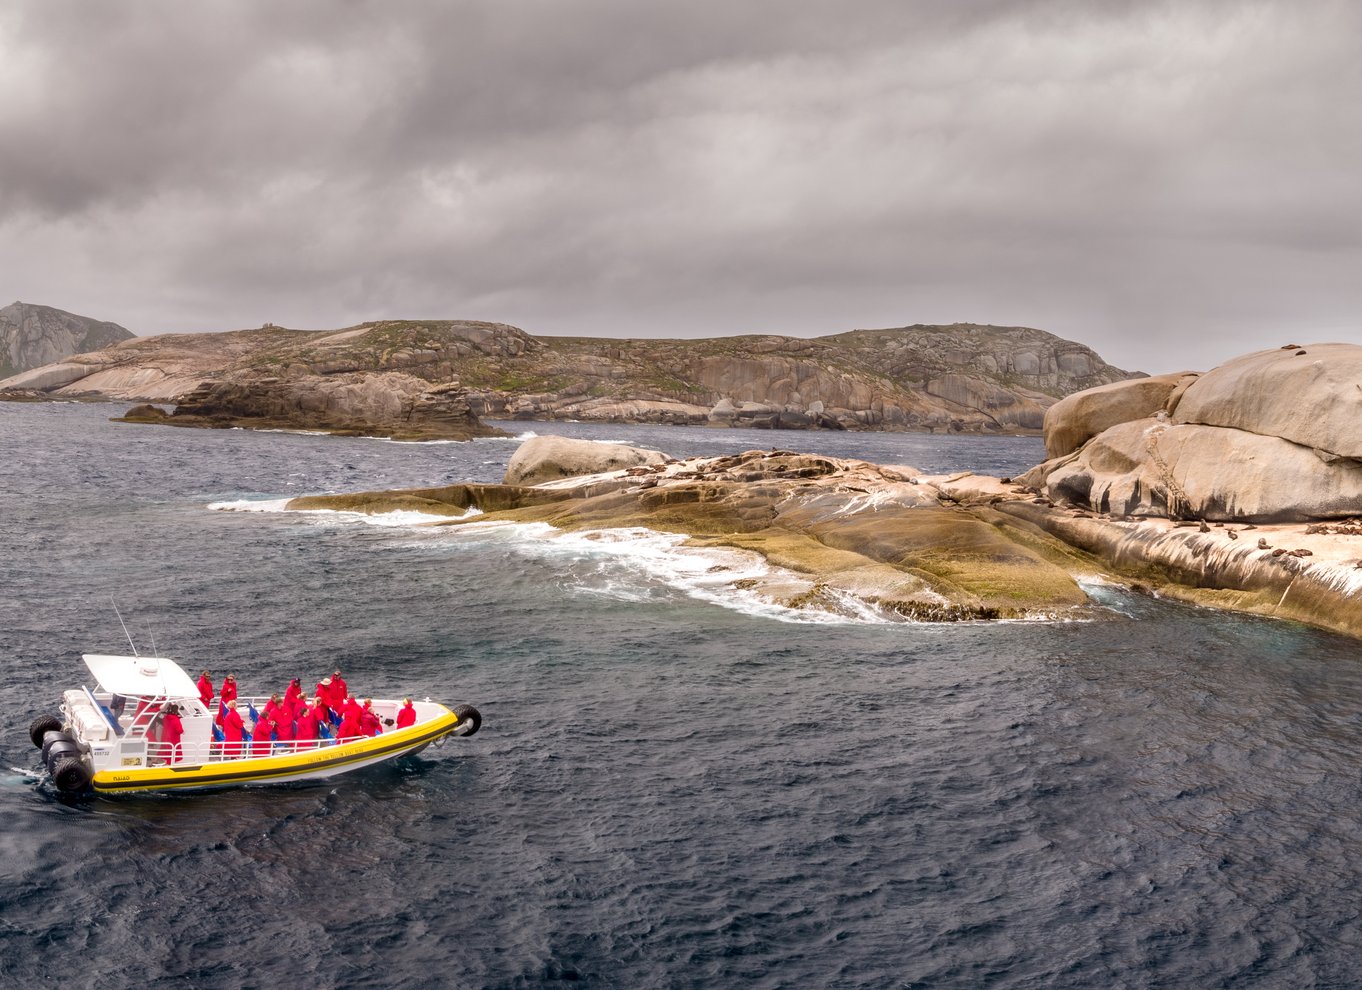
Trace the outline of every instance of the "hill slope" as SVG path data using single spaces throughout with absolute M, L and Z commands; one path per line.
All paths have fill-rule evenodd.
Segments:
M 180 402 L 186 415 L 218 385 L 255 386 L 281 392 L 316 390 L 319 380 L 355 381 L 357 377 L 394 373 L 438 386 L 445 395 L 456 387 L 476 415 L 511 418 L 867 429 L 993 432 L 1040 431 L 1046 407 L 1075 391 L 1136 376 L 1106 364 L 1090 348 L 1035 329 L 966 324 L 857 331 L 813 339 L 767 336 L 672 340 L 537 337 L 505 324 L 458 321 L 380 321 L 338 331 L 296 331 L 272 327 L 223 333 L 138 338 L 1 381 L 0 388 L 30 388 L 65 395 L 96 393 L 110 398 Z

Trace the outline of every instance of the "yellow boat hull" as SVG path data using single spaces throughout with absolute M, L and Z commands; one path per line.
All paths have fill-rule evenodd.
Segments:
M 100 770 L 94 774 L 91 784 L 96 793 L 107 794 L 228 787 L 255 784 L 285 783 L 325 778 L 417 752 L 431 743 L 465 729 L 464 721 L 452 711 L 407 728 L 361 739 L 283 754 L 197 763 L 186 763 L 149 767 Z

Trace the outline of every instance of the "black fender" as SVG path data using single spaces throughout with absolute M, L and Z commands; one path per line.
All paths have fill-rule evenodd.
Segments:
M 49 714 L 44 714 L 36 718 L 30 725 L 30 738 L 36 748 L 42 748 L 45 734 L 51 731 L 60 731 L 63 723 L 60 718 Z
M 66 757 L 58 760 L 51 770 L 52 779 L 56 787 L 64 793 L 80 793 L 88 789 L 92 780 L 92 774 L 85 761 L 77 757 Z
M 48 731 L 43 736 L 40 744 L 40 748 L 42 752 L 42 758 L 45 763 L 49 762 L 49 757 L 52 747 L 57 744 L 63 742 L 75 743 L 74 737 L 66 732 L 58 731 Z
M 469 705 L 458 705 L 451 710 L 458 718 L 458 723 L 456 727 L 456 734 L 466 737 L 474 735 L 479 730 L 482 721 L 481 716 L 477 709 Z M 464 722 L 470 722 L 472 726 L 463 732 Z
M 79 760 L 82 754 L 79 744 L 73 739 L 68 738 L 54 741 L 46 750 L 45 763 L 50 773 L 55 773 L 55 769 L 63 760 L 71 758 Z

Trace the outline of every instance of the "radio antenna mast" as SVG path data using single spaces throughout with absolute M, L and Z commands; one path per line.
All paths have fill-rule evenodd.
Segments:
M 121 625 L 135 656 L 140 657 L 132 638 L 122 618 L 117 606 L 116 602 L 111 595 L 111 603 L 114 608 Z

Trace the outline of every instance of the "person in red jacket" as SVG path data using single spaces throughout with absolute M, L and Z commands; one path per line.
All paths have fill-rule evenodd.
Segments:
M 401 729 L 415 724 L 416 718 L 416 713 L 414 709 L 412 698 L 406 698 L 402 707 L 399 711 L 396 718 L 396 728 Z
M 372 699 L 365 699 L 360 716 L 360 724 L 364 735 L 374 737 L 382 732 L 382 727 L 378 716 L 372 709 Z
M 228 674 L 224 678 L 220 691 L 221 700 L 225 703 L 234 700 L 238 697 L 238 691 L 235 679 L 232 674 Z
M 160 741 L 167 761 L 171 763 L 181 762 L 183 757 L 181 741 L 183 734 L 183 724 L 178 713 L 178 706 L 174 704 L 167 704 L 163 710 L 161 718 Z
M 241 717 L 237 711 L 237 702 L 233 700 L 227 703 L 226 712 L 223 718 L 223 731 L 225 739 L 224 756 L 228 758 L 235 758 L 241 754 L 241 745 L 245 737 L 244 725 Z
M 328 677 L 324 677 L 317 683 L 315 694 L 327 708 L 334 711 L 337 707 L 333 689 L 332 680 Z
M 209 671 L 204 670 L 198 680 L 197 685 L 201 699 L 206 708 L 209 706 L 215 693 L 214 687 L 210 678 Z
M 332 678 L 333 689 L 335 690 L 337 700 L 342 700 L 348 695 L 348 686 L 346 682 L 343 678 L 340 671 L 337 670 L 333 672 Z
M 363 729 L 359 716 L 353 711 L 347 711 L 343 716 L 337 732 L 337 739 L 342 740 L 363 736 Z
M 252 757 L 269 756 L 272 751 L 271 733 L 274 731 L 275 725 L 272 715 L 268 712 L 262 714 L 256 722 L 252 734 L 252 740 L 249 752 Z
M 356 698 L 346 695 L 340 707 L 340 712 L 343 718 L 349 714 L 353 714 L 357 720 L 362 716 L 362 707 Z
M 281 705 L 276 711 L 275 718 L 275 727 L 278 741 L 287 744 L 280 748 L 284 751 L 291 751 L 295 748 L 292 743 L 296 735 L 294 720 L 291 712 Z
M 302 695 L 302 691 L 299 678 L 294 677 L 290 682 L 284 694 L 284 702 L 292 706 Z
M 302 702 L 296 721 L 296 738 L 301 748 L 309 747 L 319 739 L 319 719 L 315 708 Z

